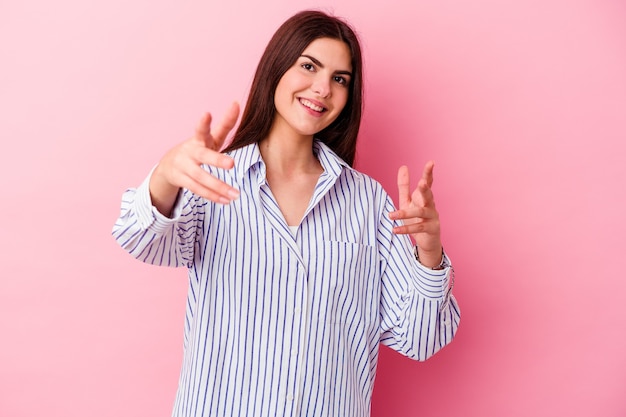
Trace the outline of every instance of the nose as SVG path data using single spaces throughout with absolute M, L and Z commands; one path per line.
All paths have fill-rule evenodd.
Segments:
M 316 77 L 312 85 L 312 91 L 321 97 L 326 98 L 330 97 L 331 91 L 330 85 L 330 81 L 324 77 L 318 76 L 320 77 Z

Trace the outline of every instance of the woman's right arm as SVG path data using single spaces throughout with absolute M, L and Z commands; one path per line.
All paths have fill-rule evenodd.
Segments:
M 214 177 L 201 166 L 203 164 L 228 170 L 234 166 L 233 159 L 219 152 L 228 133 L 235 125 L 240 110 L 235 102 L 229 109 L 222 122 L 211 132 L 211 114 L 205 115 L 193 137 L 168 151 L 141 186 L 136 189 L 129 189 L 123 196 L 121 214 L 113 229 L 113 235 L 120 245 L 132 255 L 145 262 L 160 265 L 174 266 L 191 265 L 199 213 L 204 211 L 203 207 L 210 201 L 221 204 L 228 204 L 239 196 L 239 191 Z

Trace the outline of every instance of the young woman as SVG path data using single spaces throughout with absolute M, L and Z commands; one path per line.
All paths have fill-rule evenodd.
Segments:
M 124 193 L 121 215 L 112 232 L 121 246 L 138 259 L 152 264 L 188 267 L 189 281 L 184 339 L 184 356 L 173 416 L 368 416 L 380 342 L 413 359 L 425 360 L 452 340 L 461 315 L 451 292 L 452 268 L 441 247 L 438 216 L 432 195 L 433 163 L 427 163 L 416 191 L 410 192 L 407 167 L 399 169 L 400 210 L 396 210 L 380 184 L 352 168 L 362 107 L 362 66 L 359 42 L 353 30 L 341 20 L 317 11 L 304 11 L 290 18 L 276 31 L 260 61 L 241 122 L 231 144 L 221 153 L 223 142 L 239 116 L 235 103 L 220 124 L 211 129 L 211 116 L 206 114 L 193 137 L 168 151 L 141 186 Z M 414 256 L 409 234 L 417 244 Z

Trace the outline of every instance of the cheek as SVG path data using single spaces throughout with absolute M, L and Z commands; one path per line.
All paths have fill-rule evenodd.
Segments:
M 298 88 L 302 85 L 303 81 L 301 76 L 292 68 L 285 72 L 279 82 L 277 88 L 280 87 L 284 90 L 293 90 Z
M 275 90 L 274 95 L 274 104 L 277 108 L 286 103 L 287 100 L 289 100 L 289 89 L 287 84 L 286 86 L 285 80 L 281 79 Z

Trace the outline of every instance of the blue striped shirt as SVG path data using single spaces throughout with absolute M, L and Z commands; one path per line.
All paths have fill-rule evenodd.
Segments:
M 227 205 L 216 205 L 185 190 L 180 193 L 172 218 L 163 217 L 151 204 L 147 178 L 141 186 L 124 193 L 120 217 L 112 230 L 116 241 L 134 257 L 150 264 L 188 267 L 189 284 L 185 320 L 183 362 L 173 412 L 174 417 L 225 416 L 369 416 L 380 342 L 415 360 L 427 359 L 452 340 L 461 318 L 457 304 L 449 290 L 450 267 L 438 271 L 423 267 L 414 258 L 409 237 L 392 234 L 393 223 L 387 216 L 395 207 L 378 182 L 348 166 L 323 144 L 316 141 L 313 148 L 324 170 L 300 225 L 292 233 L 285 221 L 267 183 L 264 163 L 256 144 L 230 152 L 236 167 L 229 171 L 205 166 L 212 174 L 241 191 L 240 198 Z

